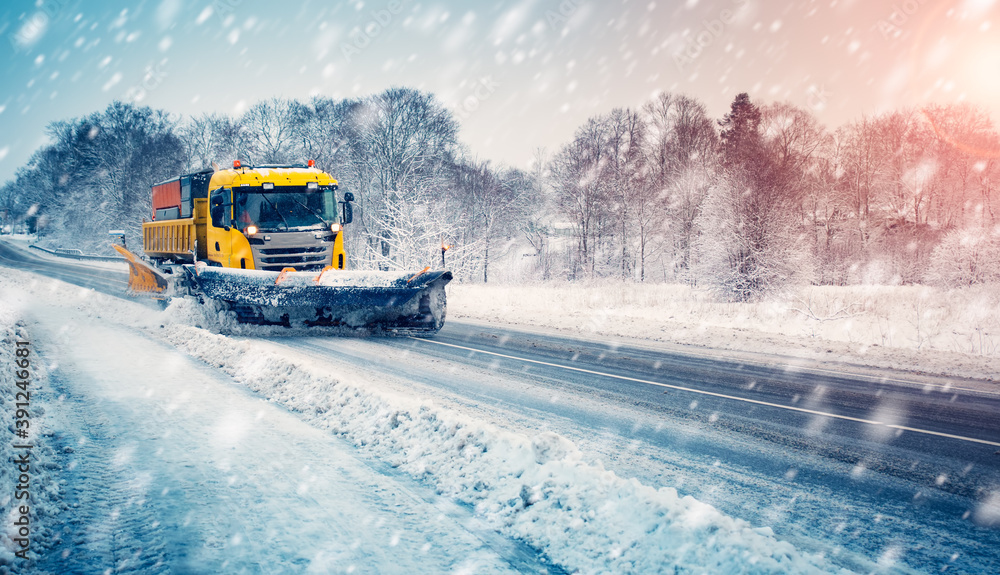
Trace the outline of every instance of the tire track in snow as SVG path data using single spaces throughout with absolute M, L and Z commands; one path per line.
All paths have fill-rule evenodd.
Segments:
M 75 394 L 58 370 L 52 370 L 49 381 L 54 394 L 61 394 L 62 400 L 52 407 L 58 411 L 61 427 L 55 438 L 56 447 L 65 454 L 63 465 L 67 508 L 62 525 L 54 526 L 60 539 L 45 559 L 39 563 L 39 570 L 55 573 L 117 573 L 124 572 L 169 573 L 163 560 L 164 538 L 148 503 L 148 480 L 130 469 L 127 464 L 132 446 L 119 443 L 120 432 L 99 406 Z

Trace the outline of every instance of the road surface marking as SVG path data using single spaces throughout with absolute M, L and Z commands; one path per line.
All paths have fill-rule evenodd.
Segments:
M 958 387 L 948 384 L 942 384 L 895 378 L 890 378 L 860 373 L 789 363 L 739 358 L 739 362 L 773 369 L 777 367 L 791 368 L 796 371 L 826 373 L 844 377 L 861 378 L 879 383 L 896 383 L 920 388 L 933 387 L 943 392 L 961 391 L 965 392 L 1000 396 L 1000 391 L 995 391 Z M 643 351 L 675 356 L 703 358 L 715 361 L 720 360 L 719 356 L 687 350 L 665 349 L 646 344 L 625 343 L 621 345 L 634 347 Z M 518 325 L 515 329 L 528 333 L 539 334 L 545 336 L 553 335 L 541 330 L 530 330 Z M 772 355 L 776 357 L 784 357 L 789 360 L 816 361 L 803 358 Z M 760 353 L 742 350 L 724 350 L 732 352 L 761 355 Z M 728 363 L 737 360 L 736 356 L 723 357 Z M 471 322 L 455 321 L 467 325 L 478 325 L 475 321 Z
M 889 378 L 861 373 L 809 366 L 750 360 L 740 360 L 741 362 L 773 369 L 777 367 L 791 368 L 795 371 L 825 373 L 843 377 L 861 378 L 878 383 L 898 383 L 913 387 L 925 388 L 929 386 L 936 388 L 945 393 L 955 391 L 959 391 L 1000 396 L 1000 391 L 993 391 L 959 387 L 948 384 L 941 384 L 894 378 Z M 720 358 L 711 355 L 692 352 L 673 352 L 683 356 L 691 356 L 705 359 L 716 360 Z M 732 358 L 726 358 L 727 361 L 732 361 Z M 800 358 L 789 358 L 793 360 Z M 647 348 L 656 351 L 654 348 Z
M 768 402 L 658 382 L 623 376 L 547 362 L 508 355 L 463 346 L 410 336 L 413 340 L 450 347 L 530 363 L 558 368 L 583 373 L 646 384 L 661 387 L 770 407 L 833 418 L 901 430 L 1000 447 L 1000 443 L 975 438 L 892 424 L 887 424 L 882 422 L 826 412 Z

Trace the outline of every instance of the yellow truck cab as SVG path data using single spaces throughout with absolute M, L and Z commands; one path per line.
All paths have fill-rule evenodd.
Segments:
M 191 263 L 198 259 L 212 266 L 273 271 L 293 268 L 297 271 L 319 271 L 329 266 L 342 270 L 346 266 L 343 239 L 343 226 L 351 222 L 353 195 L 346 192 L 343 202 L 336 199 L 337 181 L 328 174 L 313 167 L 312 161 L 307 165 L 280 165 L 244 166 L 237 160 L 231 169 L 204 171 L 185 175 L 154 185 L 152 191 L 152 222 L 143 223 L 143 250 L 153 262 L 160 265 Z

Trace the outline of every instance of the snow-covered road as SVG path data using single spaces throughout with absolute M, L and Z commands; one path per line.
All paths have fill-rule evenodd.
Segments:
M 38 568 L 52 573 L 119 572 L 258 573 L 349 572 L 358 567 L 362 572 L 505 572 L 540 565 L 517 545 L 489 535 L 488 530 L 476 529 L 471 511 L 441 499 L 402 474 L 389 473 L 361 460 L 345 441 L 309 425 L 280 406 L 260 398 L 215 369 L 185 357 L 141 332 L 72 308 L 32 306 L 33 336 L 50 367 L 47 393 L 55 398 L 47 415 L 59 449 L 66 452 L 65 499 L 70 508 L 62 519 L 61 540 Z

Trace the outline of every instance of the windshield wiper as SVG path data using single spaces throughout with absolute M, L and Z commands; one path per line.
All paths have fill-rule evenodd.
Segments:
M 276 205 L 267 198 L 267 195 L 262 193 L 261 196 L 271 207 L 273 210 L 281 219 L 286 228 L 286 231 L 290 229 L 290 226 L 277 208 Z
M 328 223 L 322 216 L 307 205 L 299 201 L 294 197 L 290 198 L 298 204 L 307 210 L 319 220 L 322 225 L 326 226 L 330 225 Z

